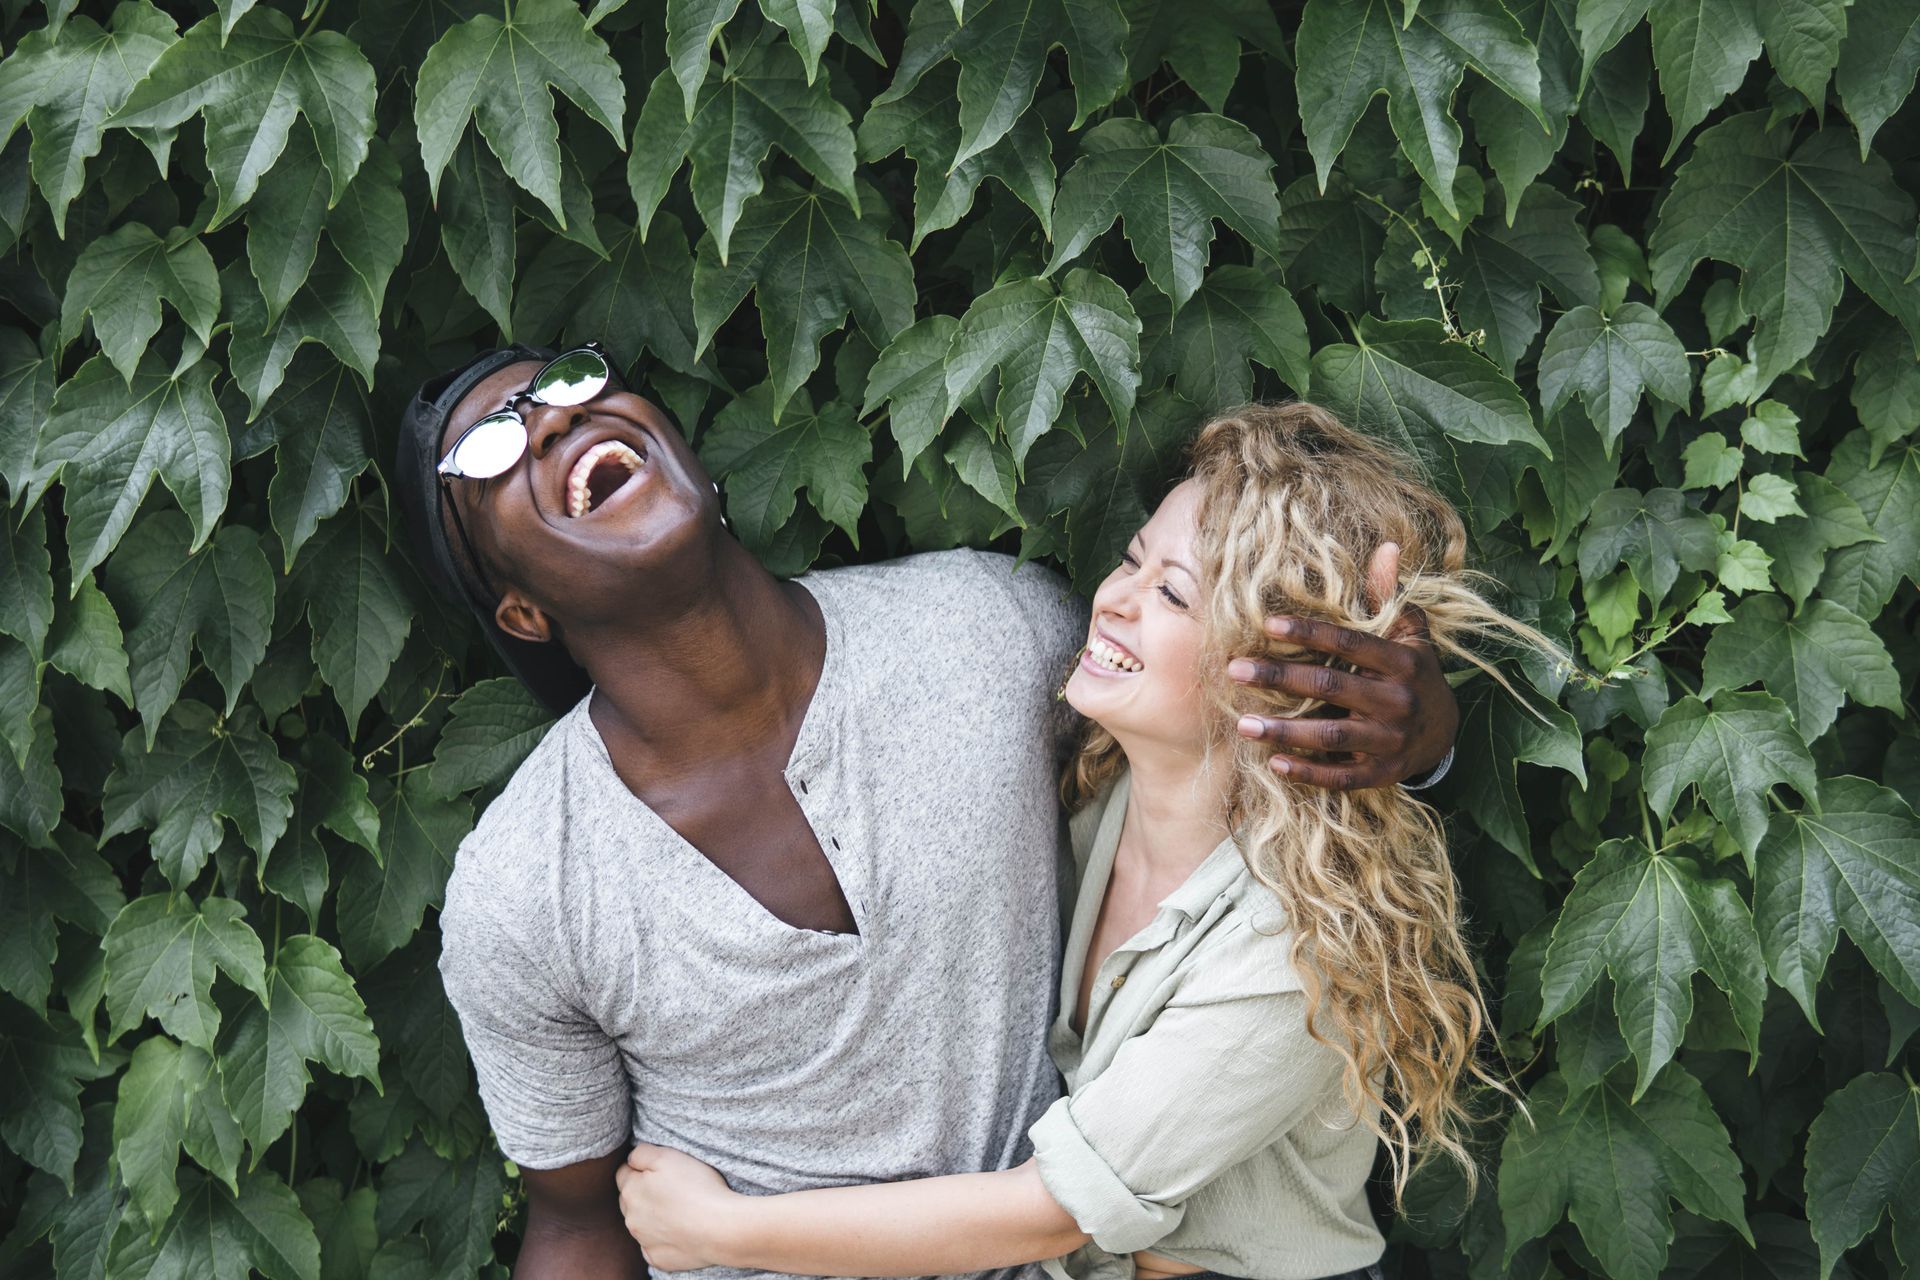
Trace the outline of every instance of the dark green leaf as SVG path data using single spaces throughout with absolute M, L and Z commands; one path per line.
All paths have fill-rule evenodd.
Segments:
M 81 334 L 84 321 L 90 316 L 104 354 L 130 383 L 143 355 L 161 324 L 161 300 L 171 303 L 203 347 L 209 342 L 220 304 L 220 283 L 211 257 L 201 240 L 179 227 L 163 238 L 141 223 L 127 223 L 109 235 L 93 240 L 82 253 L 67 280 L 59 327 L 63 347 Z
M 317 667 L 345 714 L 350 731 L 357 726 L 363 711 L 381 687 L 413 624 L 413 609 L 387 552 L 386 530 L 374 507 L 360 506 L 326 521 L 312 539 L 288 582 L 293 597 L 306 611 L 313 633 L 312 654 Z
M 1679 408 L 1686 409 L 1691 397 L 1691 379 L 1682 343 L 1652 308 L 1630 301 L 1607 315 L 1585 305 L 1564 313 L 1549 336 L 1539 360 L 1539 390 L 1548 415 L 1577 393 L 1602 431 L 1609 453 L 1631 420 L 1644 390 Z
M 1847 1248 L 1859 1242 L 1889 1213 L 1903 1248 L 1920 1224 L 1915 1217 L 1915 1196 L 1920 1193 L 1920 1097 L 1911 1083 L 1889 1074 L 1866 1074 L 1829 1096 L 1809 1131 L 1806 1164 L 1807 1208 L 1813 1234 L 1820 1246 L 1820 1276 L 1825 1280 Z
M 205 898 L 197 906 L 164 893 L 137 899 L 119 913 L 104 937 L 107 976 L 105 994 L 114 1037 L 138 1025 L 151 1014 L 168 1033 L 210 1052 L 221 1023 L 220 1011 L 209 995 L 216 967 L 263 1001 L 267 999 L 264 953 L 259 938 L 244 921 L 245 911 L 238 903 L 222 898 Z
M 753 549 L 770 546 L 794 513 L 799 490 L 804 486 L 814 509 L 857 539 L 856 522 L 868 495 L 864 468 L 871 459 L 872 443 L 868 431 L 855 419 L 851 407 L 834 400 L 815 412 L 805 394 L 798 395 L 778 421 L 773 414 L 769 385 L 762 383 L 723 409 L 701 442 L 701 459 L 723 482 L 728 513 L 740 537 Z
M 515 678 L 496 678 L 471 684 L 453 703 L 450 718 L 440 737 L 431 765 L 430 780 L 437 793 L 449 797 L 470 790 L 503 782 L 544 735 L 553 722 L 552 714 Z
M 377 855 L 352 849 L 340 885 L 336 907 L 342 943 L 356 967 L 369 967 L 405 943 L 419 927 L 426 908 L 440 904 L 457 845 L 472 826 L 471 805 L 464 799 L 442 799 L 429 792 L 424 774 L 408 773 L 399 786 L 385 786 L 374 791 L 381 827 Z
M 1702 665 L 1701 697 L 1759 682 L 1786 703 L 1803 738 L 1810 743 L 1826 732 L 1848 696 L 1861 704 L 1898 710 L 1901 704 L 1900 680 L 1882 641 L 1862 619 L 1830 600 L 1814 599 L 1789 618 L 1786 602 L 1777 595 L 1749 597 L 1733 612 L 1732 621 L 1713 630 Z

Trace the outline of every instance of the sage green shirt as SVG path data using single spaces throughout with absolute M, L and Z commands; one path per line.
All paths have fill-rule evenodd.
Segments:
M 1126 810 L 1129 780 L 1125 775 L 1073 821 L 1073 849 L 1081 874 L 1048 1046 L 1069 1090 L 1030 1130 L 1042 1181 L 1094 1242 L 1045 1266 L 1051 1275 L 1072 1280 L 1131 1280 L 1133 1251 L 1144 1250 L 1248 1280 L 1311 1280 L 1369 1266 L 1385 1249 L 1364 1195 L 1377 1141 L 1341 1095 L 1342 1057 L 1306 1033 L 1307 1000 L 1289 954 L 1291 939 L 1279 901 L 1253 878 L 1233 840 L 1225 840 L 1163 901 L 1151 922 L 1102 962 L 1092 988 L 1084 1038 L 1070 1024 L 1094 927 L 1109 880 Z

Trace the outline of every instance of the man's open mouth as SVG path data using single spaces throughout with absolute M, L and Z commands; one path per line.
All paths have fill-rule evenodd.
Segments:
M 646 457 L 624 442 L 610 439 L 594 445 L 576 461 L 568 477 L 568 515 L 577 518 L 595 510 L 640 472 L 646 461 Z

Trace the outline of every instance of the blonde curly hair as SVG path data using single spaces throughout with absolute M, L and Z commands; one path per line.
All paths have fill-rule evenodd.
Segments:
M 1462 1087 L 1468 1077 L 1506 1093 L 1504 1082 L 1478 1055 L 1488 1016 L 1462 930 L 1443 826 L 1431 809 L 1400 787 L 1335 792 L 1290 781 L 1269 768 L 1270 747 L 1233 729 L 1241 715 L 1298 716 L 1321 704 L 1285 693 L 1243 686 L 1225 677 L 1226 662 L 1238 654 L 1324 662 L 1322 655 L 1279 643 L 1264 630 L 1264 619 L 1281 612 L 1383 636 L 1408 609 L 1417 609 L 1440 656 L 1478 665 L 1512 689 L 1483 653 L 1489 641 L 1527 645 L 1561 657 L 1547 638 L 1490 605 L 1466 567 L 1466 532 L 1453 506 L 1420 479 L 1410 459 L 1343 425 L 1321 406 L 1299 403 L 1245 406 L 1202 427 L 1191 447 L 1189 476 L 1200 488 L 1195 546 L 1205 597 L 1194 610 L 1203 630 L 1199 680 L 1210 705 L 1208 757 L 1215 768 L 1230 760 L 1229 815 L 1250 870 L 1288 909 L 1296 965 L 1308 986 L 1310 1034 L 1343 1054 L 1345 1099 L 1390 1151 L 1396 1204 L 1414 1167 L 1438 1151 L 1458 1160 L 1471 1183 L 1475 1171 L 1462 1136 L 1472 1116 Z M 1063 793 L 1075 808 L 1093 800 L 1125 765 L 1124 755 L 1110 733 L 1091 722 L 1063 780 Z M 1367 570 L 1377 548 L 1390 540 L 1400 548 L 1399 581 L 1391 600 L 1369 600 Z

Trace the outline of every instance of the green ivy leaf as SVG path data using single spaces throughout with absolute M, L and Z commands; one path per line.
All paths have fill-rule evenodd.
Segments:
M 131 902 L 120 912 L 105 935 L 106 982 L 105 997 L 111 1021 L 111 1035 L 116 1038 L 151 1014 L 170 1035 L 211 1052 L 222 1016 L 209 995 L 216 967 L 264 1002 L 268 995 L 261 942 L 245 921 L 245 909 L 229 899 L 210 897 L 195 904 L 171 894 L 153 894 Z
M 1119 118 L 1106 121 L 1081 137 L 1080 158 L 1062 179 L 1055 207 L 1055 245 L 1046 273 L 1081 255 L 1117 219 L 1123 219 L 1125 234 L 1151 280 L 1179 311 L 1200 287 L 1216 220 L 1225 223 L 1270 257 L 1279 257 L 1277 234 L 1278 206 L 1271 178 L 1272 162 L 1250 129 L 1224 117 L 1202 114 L 1178 118 L 1164 136 L 1145 121 Z
M 1761 53 L 1762 43 L 1754 0 L 1664 0 L 1651 11 L 1653 57 L 1673 129 L 1662 163 L 1669 161 L 1690 132 L 1743 81 L 1748 65 Z
M 1830 550 L 1878 539 L 1857 502 L 1823 476 L 1798 472 L 1796 479 L 1798 503 L 1805 515 L 1789 516 L 1752 528 L 1753 537 L 1772 558 L 1771 576 L 1797 608 L 1818 585 Z
M 1863 616 L 1877 614 L 1892 597 L 1903 580 L 1920 581 L 1920 524 L 1911 517 L 1920 502 L 1920 449 L 1910 445 L 1889 451 L 1875 464 L 1869 465 L 1870 444 L 1864 433 L 1853 433 L 1834 448 L 1826 477 L 1857 503 L 1877 541 L 1859 541 L 1833 553 L 1820 580 L 1820 593 Z
M 209 707 L 188 699 L 173 705 L 150 746 L 143 744 L 140 730 L 130 730 L 121 744 L 120 764 L 108 778 L 102 802 L 103 839 L 139 828 L 151 828 L 154 859 L 176 887 L 185 888 L 198 874 L 223 837 L 222 817 L 232 820 L 250 848 L 264 858 L 284 831 L 291 809 L 294 776 L 250 712 L 222 722 Z
M 1282 192 L 1278 235 L 1280 251 L 1275 259 L 1296 291 L 1312 285 L 1326 302 L 1350 314 L 1364 313 L 1373 290 L 1371 266 L 1379 256 L 1383 241 L 1382 231 L 1340 173 L 1333 174 L 1323 195 L 1316 191 L 1312 177 L 1299 178 Z
M 320 342 L 371 385 L 379 353 L 378 300 L 367 288 L 365 279 L 327 242 L 317 251 L 314 268 L 288 308 L 273 323 L 266 320 L 265 304 L 249 274 L 235 264 L 222 273 L 223 287 L 233 334 L 227 357 L 236 383 L 246 395 L 255 415 L 260 413 L 281 384 L 292 361 L 302 344 Z
M 471 117 L 512 179 L 544 204 L 562 226 L 567 225 L 561 190 L 561 155 L 550 89 L 557 89 L 617 140 L 623 136 L 624 93 L 619 70 L 601 39 L 588 28 L 578 7 L 564 0 L 510 0 L 503 19 L 483 12 L 451 28 L 433 45 L 420 67 L 413 113 L 429 188 L 438 199 L 441 177 Z
M 993 407 L 996 424 L 1010 442 L 1016 466 L 1023 464 L 1029 450 L 1060 416 L 1068 388 L 1082 372 L 1092 380 L 1117 423 L 1130 417 L 1139 387 L 1139 320 L 1126 296 L 1110 279 L 1088 268 L 1072 268 L 1058 281 L 1034 278 L 1012 280 L 979 296 L 966 310 L 947 357 L 946 383 L 949 400 L 958 404 L 996 372 L 1000 387 Z
M 656 215 L 644 241 L 633 227 L 607 220 L 603 228 L 609 255 L 604 260 L 570 241 L 554 239 L 535 259 L 515 299 L 514 331 L 524 341 L 545 341 L 562 334 L 568 344 L 602 338 L 622 366 L 631 366 L 649 352 L 670 370 L 710 378 L 695 356 L 697 337 L 693 309 L 693 258 L 679 219 L 664 213 Z
M 1431 479 L 1457 500 L 1471 507 L 1460 441 L 1499 445 L 1526 444 L 1545 454 L 1546 446 L 1518 389 L 1493 364 L 1461 342 L 1450 341 L 1439 322 L 1427 320 L 1383 322 L 1364 316 L 1357 326 L 1354 343 L 1323 345 L 1313 358 L 1312 381 L 1316 397 L 1343 420 L 1409 452 L 1422 463 Z
M 446 996 L 438 968 L 439 945 L 437 935 L 423 932 L 404 950 L 382 963 L 365 985 L 368 1008 L 387 1051 L 388 1064 L 397 1067 L 401 1079 L 433 1116 L 446 1118 L 470 1098 L 472 1085 L 469 1057 L 457 1015 Z
M 1848 7 L 1853 0 L 1782 0 L 1778 3 L 1759 4 L 1754 7 L 1771 65 L 1783 81 L 1813 102 L 1825 102 L 1827 81 L 1839 62 L 1841 45 L 1848 31 Z
M 113 869 L 89 847 L 86 838 L 68 826 L 46 848 L 28 849 L 0 837 L 0 866 L 6 869 L 7 894 L 0 896 L 0 987 L 43 1016 L 53 984 L 53 967 L 57 952 L 57 921 L 65 921 L 97 935 L 103 935 L 126 900 Z
M 1389 97 L 1389 116 L 1407 159 L 1450 214 L 1461 135 L 1447 108 L 1467 66 L 1531 112 L 1544 131 L 1550 126 L 1541 107 L 1538 56 L 1514 18 L 1496 0 L 1425 0 L 1404 24 L 1387 0 L 1310 0 L 1302 16 L 1294 57 L 1301 118 L 1323 191 L 1332 167 L 1374 95 L 1384 91 Z
M 1915 1194 L 1920 1191 L 1920 1096 L 1912 1084 L 1888 1073 L 1862 1074 L 1828 1097 L 1808 1133 L 1805 1182 L 1811 1230 L 1820 1247 L 1820 1280 L 1826 1280 L 1848 1248 L 1860 1242 L 1886 1215 L 1893 1219 L 1896 1246 L 1905 1251 L 1920 1229 L 1915 1210 Z
M 380 817 L 380 836 L 377 854 L 351 849 L 336 899 L 336 915 L 343 948 L 357 968 L 369 967 L 406 943 L 420 926 L 426 907 L 440 905 L 458 843 L 472 827 L 472 805 L 464 798 L 444 799 L 431 793 L 424 774 L 408 773 L 398 786 L 380 785 L 372 792 Z
M 1880 329 L 1856 358 L 1850 399 L 1872 443 L 1869 464 L 1877 464 L 1883 451 L 1920 428 L 1920 367 L 1901 331 L 1889 325 Z
M 174 128 L 196 114 L 204 114 L 208 163 L 221 197 L 213 216 L 217 225 L 246 205 L 284 148 L 295 114 L 305 116 L 331 178 L 334 201 L 340 199 L 366 156 L 374 126 L 375 76 L 361 50 L 339 32 L 320 30 L 296 36 L 289 18 L 270 8 L 256 8 L 223 38 L 217 18 L 202 19 L 166 49 L 108 122 L 117 127 Z
M 693 279 L 698 353 L 707 350 L 720 326 L 753 291 L 765 337 L 772 393 L 770 412 L 776 421 L 794 394 L 818 366 L 820 340 L 852 316 L 875 346 L 883 346 L 913 319 L 914 297 L 913 270 L 904 250 L 882 233 L 879 199 L 867 193 L 860 210 L 777 177 L 735 228 L 730 258 L 722 263 L 710 232 L 699 241 Z
M 373 1275 L 373 1262 L 380 1244 L 375 1218 L 376 1193 L 371 1186 L 360 1186 L 343 1195 L 341 1186 L 333 1178 L 319 1177 L 302 1181 L 297 1189 L 303 1213 L 312 1222 L 321 1249 L 321 1280 L 356 1280 Z
M 1900 279 L 1915 255 L 1914 203 L 1893 181 L 1883 159 L 1855 157 L 1851 138 L 1841 130 L 1825 129 L 1796 144 L 1791 130 L 1768 131 L 1763 112 L 1735 116 L 1704 131 L 1663 202 L 1650 242 L 1650 260 L 1657 294 L 1664 300 L 1676 293 L 1703 257 L 1742 268 L 1741 297 L 1755 316 L 1754 348 L 1759 390 L 1808 353 L 1829 324 L 1842 290 L 1843 275 L 1915 334 L 1920 334 L 1920 297 Z
M 435 1274 L 467 1274 L 489 1259 L 506 1181 L 499 1160 L 483 1155 L 454 1162 L 443 1159 L 417 1140 L 386 1167 L 379 1182 L 376 1218 L 381 1236 L 390 1238 L 419 1226 L 428 1237 Z
M 1761 474 L 1751 478 L 1740 498 L 1740 511 L 1743 517 L 1763 523 L 1770 523 L 1787 516 L 1803 516 L 1807 514 L 1799 507 L 1795 485 L 1788 478 L 1771 474 Z
M 34 183 L 52 211 L 56 232 L 64 237 L 69 206 L 84 188 L 86 163 L 100 152 L 106 122 L 148 74 L 156 59 L 177 38 L 174 19 L 142 0 L 117 4 L 105 29 L 86 16 L 24 34 L 0 68 L 0 147 L 24 121 L 33 135 L 29 154 Z
M 933 315 L 902 329 L 880 354 L 869 373 L 860 417 L 870 417 L 883 405 L 887 406 L 889 426 L 900 450 L 903 477 L 925 448 L 939 435 L 954 407 L 946 387 L 946 358 L 960 324 L 953 316 Z
M 372 507 L 362 505 L 323 522 L 296 565 L 288 584 L 296 609 L 304 608 L 313 632 L 312 657 L 345 715 L 350 732 L 358 725 L 365 707 L 382 686 L 411 628 L 414 610 L 386 553 L 387 529 Z
M 698 93 L 708 76 L 711 65 L 709 50 L 717 37 L 739 8 L 740 0 L 668 0 L 665 13 L 666 47 L 672 74 L 681 87 L 685 117 L 693 116 Z
M 1593 578 L 1624 561 L 1655 602 L 1663 600 L 1683 569 L 1701 572 L 1713 569 L 1718 555 L 1718 538 L 1712 523 L 1676 490 L 1658 489 L 1645 493 L 1621 487 L 1601 496 L 1595 503 L 1579 545 L 1579 565 L 1582 578 Z
M 179 1197 L 176 1177 L 180 1148 L 186 1132 L 189 1099 L 212 1081 L 212 1060 L 198 1047 L 180 1045 L 163 1036 L 153 1036 L 136 1045 L 127 1071 L 120 1079 L 113 1119 L 115 1159 L 136 1208 L 155 1229 L 166 1223 Z
M 1548 337 L 1540 358 L 1538 375 L 1541 400 L 1548 415 L 1577 394 L 1602 432 L 1609 453 L 1630 422 L 1644 391 L 1684 410 L 1691 400 L 1691 378 L 1682 344 L 1656 312 L 1641 303 L 1627 302 L 1606 315 L 1588 305 L 1564 312 Z
M 72 1019 L 56 1010 L 44 1018 L 5 996 L 0 996 L 0 1083 L 0 1140 L 26 1161 L 72 1187 L 75 1162 L 82 1145 L 82 1117 L 78 1099 L 82 1083 L 101 1074 Z
M 1614 1077 L 1588 1092 L 1573 1096 L 1561 1076 L 1548 1076 L 1529 1091 L 1529 1114 L 1510 1122 L 1502 1149 L 1498 1197 L 1506 1228 L 1506 1261 L 1526 1242 L 1544 1235 L 1567 1213 L 1606 1273 L 1621 1280 L 1654 1280 L 1665 1265 L 1673 1235 L 1670 1199 L 1699 1215 L 1729 1224 L 1752 1242 L 1742 1205 L 1744 1190 L 1740 1165 L 1725 1128 L 1698 1082 L 1677 1064 L 1661 1074 L 1637 1100 L 1630 1099 L 1624 1078 Z
M 1768 398 L 1759 402 L 1741 425 L 1740 434 L 1744 443 L 1762 453 L 1787 454 L 1804 458 L 1800 443 L 1799 418 L 1789 406 Z
M 1831 600 L 1812 599 L 1790 618 L 1785 600 L 1776 595 L 1750 596 L 1733 613 L 1733 621 L 1713 631 L 1702 663 L 1701 697 L 1759 682 L 1788 705 L 1803 739 L 1810 743 L 1827 731 L 1848 696 L 1863 705 L 1900 710 L 1900 681 L 1884 645 L 1866 622 Z
M 1816 990 L 1842 928 L 1895 990 L 1912 1002 L 1920 993 L 1920 848 L 1920 821 L 1897 793 L 1855 776 L 1821 779 L 1817 795 L 1808 794 L 1808 810 L 1775 813 L 1758 854 L 1754 896 L 1756 921 L 1769 970 L 1776 982 L 1793 995 L 1815 1027 L 1820 1027 Z
M 1856 126 L 1860 157 L 1864 163 L 1879 129 L 1911 93 L 1920 67 L 1920 16 L 1903 0 L 1856 0 L 1847 18 L 1847 37 L 1841 48 L 1835 83 L 1843 109 Z
M 35 658 L 43 654 L 55 612 L 44 508 L 36 507 L 20 520 L 0 520 L 0 634 L 10 635 L 22 641 Z
M 810 81 L 793 49 L 775 41 L 755 44 L 702 89 L 693 113 L 683 119 L 669 74 L 657 76 L 637 117 L 627 172 L 643 237 L 681 164 L 692 159 L 691 193 L 723 266 L 728 264 L 732 239 L 747 203 L 763 191 L 762 171 L 770 151 L 776 146 L 849 204 L 858 207 L 860 198 L 854 182 L 855 144 L 849 113 L 833 99 L 827 80 Z
M 1215 112 L 1225 114 L 1227 98 L 1240 75 L 1245 45 L 1276 61 L 1287 58 L 1285 42 L 1271 7 L 1257 0 L 1123 0 L 1122 6 L 1126 18 L 1128 79 L 1136 82 L 1145 79 L 1164 63 Z
M 353 480 L 370 466 L 371 413 L 362 389 L 343 365 L 314 351 L 296 352 L 286 378 L 259 416 L 234 438 L 234 448 L 241 458 L 274 448 L 276 467 L 268 489 L 268 513 L 280 543 L 284 571 L 290 571 L 300 551 L 320 524 L 344 505 Z
M 108 565 L 108 585 L 128 623 L 126 650 L 131 669 L 133 701 L 144 725 L 146 746 L 152 748 L 163 717 L 176 700 L 188 674 L 190 648 L 194 645 L 227 694 L 224 713 L 231 716 L 248 678 L 266 651 L 274 613 L 273 573 L 253 531 L 235 525 L 224 526 L 204 549 L 193 552 L 191 523 L 178 511 L 161 511 L 144 519 Z
M 114 1234 L 107 1274 L 138 1280 L 245 1280 L 254 1270 L 271 1280 L 319 1280 L 319 1245 L 294 1193 L 273 1172 L 255 1169 L 242 1179 L 237 1195 L 191 1169 L 181 1178 L 181 1199 L 171 1218 L 152 1236 L 133 1218 L 124 1219 Z
M 1456 748 L 1461 757 L 1462 771 L 1453 785 L 1466 809 L 1481 829 L 1538 875 L 1525 811 L 1516 782 L 1516 768 L 1521 762 L 1562 769 L 1585 783 L 1586 773 L 1578 729 L 1570 714 L 1555 705 L 1535 702 L 1523 706 L 1500 690 L 1486 689 L 1466 705 Z
M 225 1027 L 218 1054 L 223 1091 L 241 1130 L 257 1156 L 286 1130 L 305 1096 L 310 1080 L 307 1062 L 319 1062 L 342 1076 L 366 1078 L 379 1088 L 379 1044 L 363 1003 L 332 944 L 312 935 L 298 935 L 283 941 L 267 971 L 268 998 L 266 1004 L 251 1004 Z
M 69 601 L 60 602 L 49 637 L 48 664 L 91 687 L 113 693 L 126 705 L 133 705 L 128 659 L 120 623 L 113 607 L 91 576 L 81 579 L 79 592 Z
M 170 301 L 204 348 L 208 342 L 219 310 L 220 284 L 211 256 L 201 241 L 183 228 L 175 228 L 164 239 L 141 223 L 128 223 L 85 247 L 68 278 L 61 311 L 60 338 L 63 347 L 79 336 L 89 315 L 105 356 L 131 383 L 142 356 L 161 323 L 160 301 Z
M 1304 394 L 1310 385 L 1309 341 L 1305 321 L 1296 302 L 1274 279 L 1249 266 L 1222 266 L 1212 271 L 1178 314 L 1167 314 L 1167 305 L 1157 294 L 1143 293 L 1134 300 L 1148 335 L 1142 342 L 1143 377 L 1150 386 L 1172 377 L 1180 393 L 1204 411 L 1220 410 L 1250 402 L 1254 393 L 1253 362 L 1279 374 L 1289 385 Z
M 1682 485 L 1684 489 L 1719 489 L 1733 482 L 1741 473 L 1745 455 L 1741 449 L 1730 444 L 1725 436 L 1719 432 L 1707 431 L 1694 438 L 1681 453 L 1684 467 Z
M 1752 865 L 1768 826 L 1767 797 L 1774 783 L 1787 783 L 1803 796 L 1814 796 L 1818 784 L 1813 758 L 1797 731 L 1786 704 L 1766 693 L 1728 693 L 1715 697 L 1711 706 L 1692 696 L 1670 706 L 1646 737 L 1645 774 L 1648 804 L 1664 822 L 1684 788 L 1696 786 L 1716 817 L 1728 828 Z
M 770 546 L 792 515 L 803 485 L 815 510 L 857 539 L 856 522 L 868 496 L 864 468 L 871 459 L 871 437 L 844 402 L 833 401 L 815 411 L 804 393 L 797 395 L 782 419 L 773 417 L 770 387 L 763 382 L 720 411 L 701 443 L 701 459 L 723 481 L 727 510 L 740 536 L 751 549 Z
M 1542 973 L 1542 1027 L 1570 1009 L 1605 970 L 1615 983 L 1614 1008 L 1639 1068 L 1634 1094 L 1637 1100 L 1678 1049 L 1693 1009 L 1691 974 L 1702 971 L 1732 1000 L 1736 1020 L 1756 1056 L 1766 975 L 1751 916 L 1730 880 L 1707 876 L 1691 858 L 1651 853 L 1637 840 L 1616 840 L 1605 843 L 1578 875 L 1556 923 Z
M 1596 500 L 1615 486 L 1621 461 L 1608 456 L 1606 443 L 1583 410 L 1569 402 L 1546 414 L 1540 430 L 1551 452 L 1551 460 L 1529 459 L 1528 463 L 1546 492 L 1553 514 L 1552 537 L 1542 554 L 1547 557 L 1556 556 L 1568 537 L 1586 520 Z
M 429 777 L 432 788 L 439 795 L 451 797 L 470 790 L 502 783 L 541 739 L 553 722 L 552 714 L 515 678 L 496 678 L 473 683 L 454 701 L 446 728 L 442 731 L 433 757 Z
M 259 864 L 259 879 L 266 888 L 303 909 L 312 928 L 319 920 L 331 875 L 326 848 L 320 834 L 323 828 L 372 852 L 378 851 L 379 817 L 370 800 L 366 779 L 354 771 L 352 759 L 342 746 L 324 737 L 310 736 L 301 745 L 298 774 L 300 782 L 286 836 Z
M 193 525 L 193 550 L 205 542 L 226 504 L 230 478 L 228 427 L 211 390 L 216 365 L 204 359 L 177 377 L 164 372 L 164 362 L 150 352 L 131 381 L 124 381 L 104 358 L 92 358 L 58 390 L 38 445 L 35 464 L 38 471 L 29 501 L 55 479 L 63 484 L 72 589 L 115 548 L 156 477 L 168 487 Z

